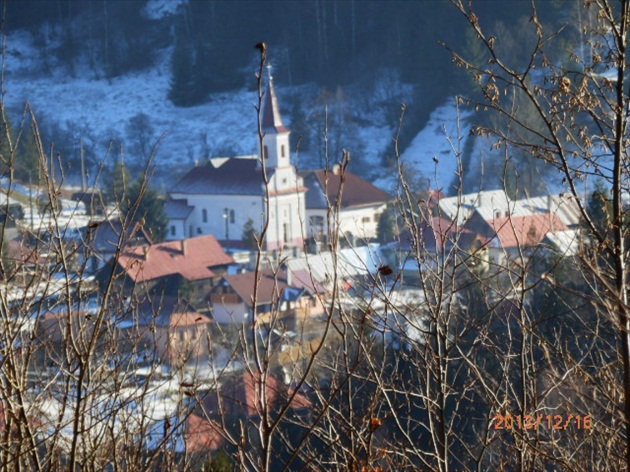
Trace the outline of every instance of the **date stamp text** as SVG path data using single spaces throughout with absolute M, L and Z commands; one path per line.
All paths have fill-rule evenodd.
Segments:
M 542 414 L 528 415 L 497 414 L 493 417 L 494 429 L 497 430 L 501 429 L 512 430 L 526 430 L 542 428 L 552 430 L 565 430 L 571 428 L 583 429 L 587 430 L 593 428 L 593 422 L 592 415 L 564 414 L 546 415 Z

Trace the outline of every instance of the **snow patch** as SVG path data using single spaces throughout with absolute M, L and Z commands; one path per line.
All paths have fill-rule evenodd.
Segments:
M 145 6 L 144 13 L 148 19 L 154 20 L 158 20 L 167 16 L 175 14 L 180 5 L 187 3 L 187 0 L 149 0 Z

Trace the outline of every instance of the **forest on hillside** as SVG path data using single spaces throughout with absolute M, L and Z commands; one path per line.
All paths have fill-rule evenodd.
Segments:
M 453 51 L 461 52 L 478 64 L 488 60 L 462 16 L 448 0 L 386 2 L 382 1 L 191 1 L 131 0 L 39 1 L 6 2 L 4 30 L 10 41 L 12 33 L 25 29 L 34 37 L 35 57 L 29 59 L 36 64 L 22 80 L 62 73 L 65 80 L 93 78 L 110 81 L 156 68 L 168 60 L 169 87 L 163 99 L 183 109 L 214 101 L 218 93 L 254 88 L 255 44 L 264 40 L 268 48 L 268 60 L 277 86 L 311 88 L 283 96 L 283 112 L 290 115 L 294 141 L 313 166 L 322 166 L 324 110 L 328 110 L 328 144 L 331 155 L 340 155 L 341 149 L 350 147 L 355 157 L 355 170 L 371 180 L 383 168 L 391 168 L 395 160 L 394 147 L 379 152 L 379 171 L 368 161 L 359 162 L 369 144 L 357 137 L 368 123 L 365 112 L 378 108 L 386 113 L 379 126 L 386 124 L 394 135 L 403 101 L 408 105 L 397 146 L 403 151 L 444 99 L 458 94 L 475 97 L 479 90 L 465 70 L 453 66 Z M 131 162 L 144 160 L 150 151 L 145 135 L 161 131 L 150 111 L 140 109 L 123 131 L 88 130 L 80 123 L 56 123 L 53 109 L 38 113 L 45 143 L 53 143 L 67 159 L 78 160 L 80 139 L 85 157 L 95 165 L 103 158 L 93 143 L 126 140 Z M 513 67 L 525 67 L 536 38 L 529 1 L 510 2 L 510 8 L 496 8 L 496 1 L 474 1 L 474 6 L 484 26 L 496 36 L 496 52 L 509 55 Z M 571 57 L 585 40 L 578 29 L 564 24 L 581 11 L 576 2 L 548 1 L 537 6 L 537 15 L 550 31 L 559 31 L 549 59 L 573 68 Z M 233 152 L 230 147 L 210 142 L 203 138 L 203 156 L 189 151 L 191 161 Z M 466 162 L 474 150 L 465 148 L 463 158 Z M 85 138 L 106 131 L 108 135 Z
M 404 82 L 417 85 L 426 97 L 441 97 L 467 87 L 466 76 L 453 71 L 450 55 L 443 45 L 458 50 L 465 48 L 468 42 L 465 24 L 448 0 L 386 2 L 382 1 L 204 1 L 182 2 L 168 14 L 160 14 L 159 2 L 95 0 L 73 1 L 27 1 L 7 2 L 6 32 L 23 27 L 38 35 L 43 67 L 56 63 L 71 75 L 84 71 L 84 65 L 95 74 L 113 77 L 152 66 L 160 50 L 173 45 L 172 100 L 181 106 L 204 102 L 212 93 L 244 87 L 244 77 L 255 60 L 254 44 L 264 40 L 268 45 L 277 80 L 290 86 L 313 82 L 333 90 L 339 85 L 373 80 L 376 71 L 386 67 L 398 70 Z M 510 8 L 497 8 L 494 1 L 473 2 L 485 22 L 500 33 L 503 41 L 516 57 L 526 46 L 523 36 L 527 32 L 519 25 L 532 14 L 529 2 L 510 2 Z M 546 11 L 538 13 L 553 26 L 559 26 L 568 13 L 569 2 L 549 1 L 540 6 Z

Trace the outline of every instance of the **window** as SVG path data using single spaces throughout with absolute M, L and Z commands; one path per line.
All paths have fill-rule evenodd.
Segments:
M 200 234 L 202 234 L 202 230 L 199 226 L 197 229 L 197 233 Z
M 362 223 L 368 223 L 370 222 L 370 218 L 368 217 L 363 217 L 362 219 Z
M 309 218 L 309 222 L 311 226 L 323 226 L 324 224 L 324 217 L 322 216 L 312 216 Z
M 373 218 L 373 220 L 376 224 L 378 222 L 380 214 L 379 216 L 379 214 L 375 214 Z
M 264 159 L 268 159 L 268 149 L 267 145 L 264 145 L 263 148 L 263 157 Z
M 232 208 L 232 210 L 230 210 L 230 223 L 235 223 L 235 212 Z
M 175 236 L 176 234 L 176 228 L 173 224 L 172 226 L 171 224 L 170 231 L 171 236 Z
M 283 225 L 283 239 L 284 243 L 288 243 L 289 241 L 288 229 L 288 225 L 289 224 L 285 223 Z
M 283 157 L 284 159 L 285 155 L 285 146 L 283 145 L 281 145 L 281 157 Z
M 208 219 L 207 211 L 206 209 L 202 209 L 202 221 L 203 223 L 207 223 Z

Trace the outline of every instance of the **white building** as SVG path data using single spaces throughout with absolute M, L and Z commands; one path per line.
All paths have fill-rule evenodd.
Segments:
M 387 203 L 394 200 L 389 194 L 351 172 L 347 170 L 340 171 L 340 166 L 336 165 L 330 170 L 313 170 L 300 172 L 308 189 L 306 196 L 307 236 L 318 238 L 328 234 L 329 225 L 331 230 L 338 230 L 341 238 L 346 237 L 351 243 L 357 240 L 368 240 L 376 238 L 379 216 L 386 209 Z M 329 208 L 333 210 L 329 213 Z
M 166 208 L 169 221 L 167 239 L 173 240 L 213 233 L 226 246 L 237 245 L 241 242 L 244 227 L 251 218 L 258 233 L 268 216 L 268 227 L 263 249 L 270 250 L 295 246 L 301 247 L 306 236 L 305 219 L 305 189 L 302 178 L 298 176 L 290 160 L 289 129 L 283 125 L 271 78 L 265 92 L 261 116 L 261 123 L 264 135 L 261 157 L 257 155 L 215 159 L 204 165 L 193 168 L 169 191 L 170 199 Z M 264 173 L 268 181 L 268 191 L 264 184 Z

